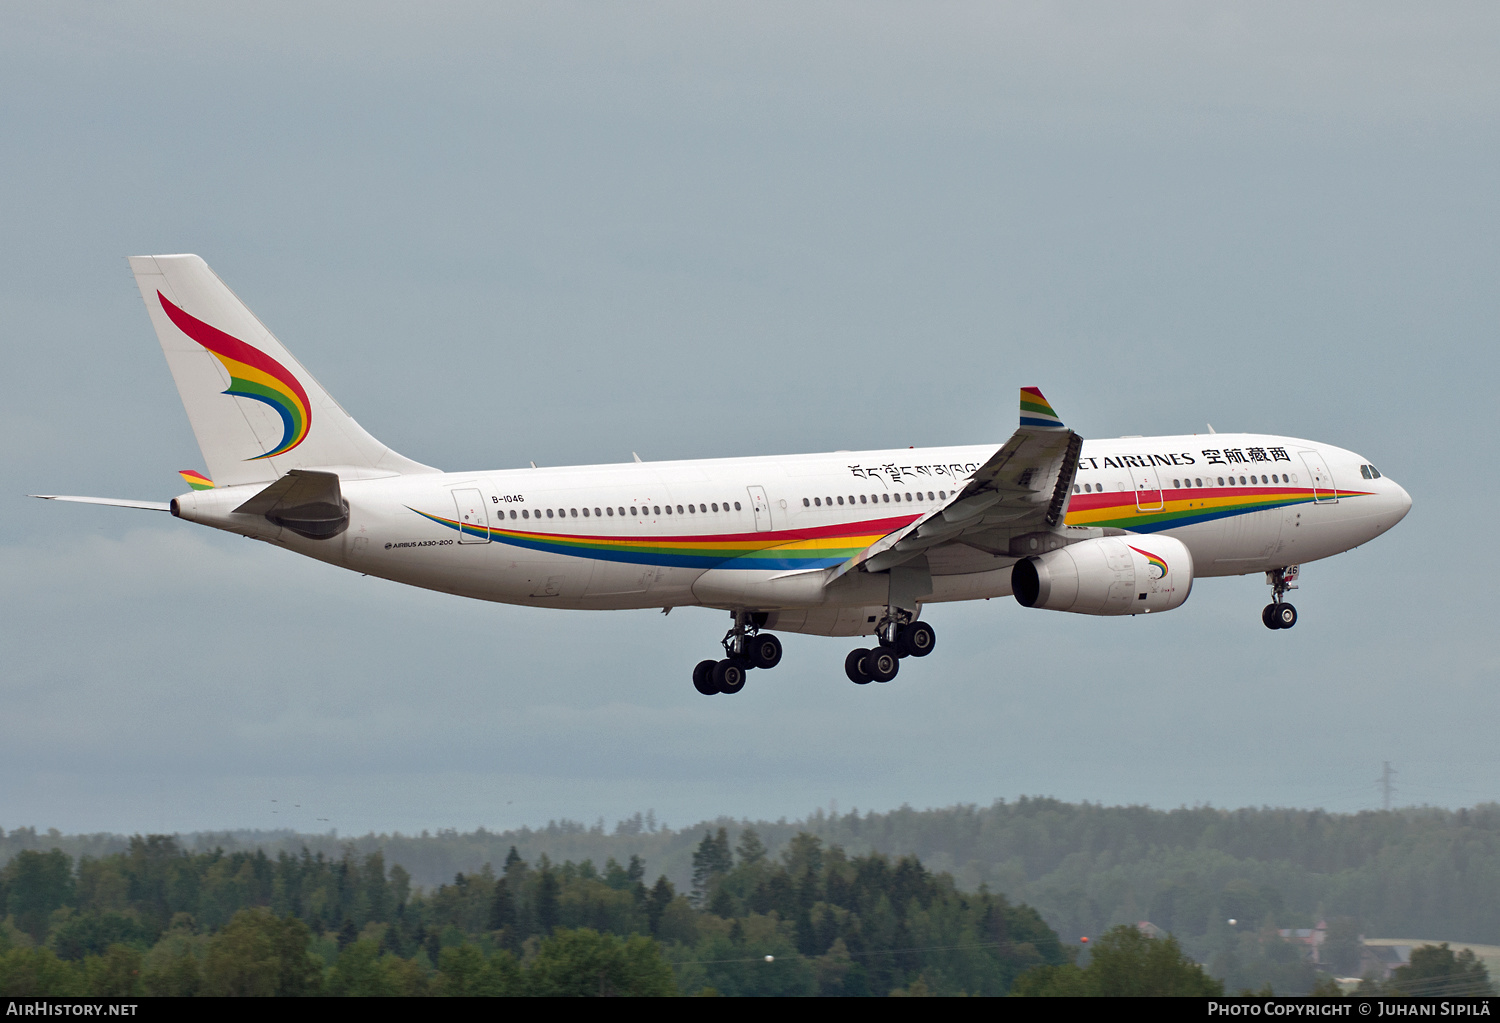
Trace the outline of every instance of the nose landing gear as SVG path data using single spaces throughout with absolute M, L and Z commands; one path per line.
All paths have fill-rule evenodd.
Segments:
M 1295 565 L 1280 569 L 1276 569 L 1266 573 L 1267 582 L 1273 587 L 1273 602 L 1265 607 L 1262 612 L 1262 623 L 1269 629 L 1275 630 L 1292 628 L 1298 620 L 1296 608 L 1282 599 L 1288 590 L 1297 588 L 1296 583 L 1301 567 Z

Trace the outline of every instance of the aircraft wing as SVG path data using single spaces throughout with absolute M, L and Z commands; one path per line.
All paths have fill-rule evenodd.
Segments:
M 860 566 L 871 572 L 884 571 L 938 547 L 962 543 L 992 554 L 1009 554 L 1013 537 L 1061 529 L 1077 470 L 1083 438 L 1066 428 L 1037 388 L 1027 387 L 1020 390 L 1020 425 L 1010 439 L 975 472 L 967 484 L 942 507 L 877 541 L 838 567 L 829 581 Z

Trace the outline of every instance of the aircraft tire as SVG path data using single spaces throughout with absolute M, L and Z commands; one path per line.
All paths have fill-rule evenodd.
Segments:
M 726 658 L 715 663 L 712 674 L 712 679 L 718 692 L 730 695 L 740 692 L 745 686 L 747 671 L 745 663 L 737 658 Z
M 857 649 L 850 652 L 846 657 L 845 666 L 846 676 L 857 685 L 866 685 L 873 680 L 866 669 L 866 663 L 870 652 L 863 649 Z
M 778 637 L 769 633 L 762 633 L 748 640 L 746 653 L 751 666 L 760 669 L 774 668 L 780 662 L 783 652 L 782 645 Z
M 701 695 L 718 695 L 719 690 L 713 680 L 713 672 L 717 662 L 711 659 L 698 662 L 693 671 L 693 686 Z
M 1281 628 L 1276 616 L 1278 608 L 1277 604 L 1273 603 L 1265 606 L 1262 613 L 1262 621 L 1266 628 L 1274 630 Z
M 903 656 L 923 657 L 931 653 L 935 646 L 935 632 L 931 626 L 923 622 L 914 622 L 902 629 L 898 641 L 898 652 Z
M 894 651 L 882 647 L 878 647 L 867 652 L 866 669 L 868 673 L 876 682 L 885 683 L 890 681 L 899 673 L 900 659 Z
M 1277 627 L 1281 629 L 1289 629 L 1296 625 L 1298 614 L 1294 606 L 1288 603 L 1277 604 L 1276 617 Z

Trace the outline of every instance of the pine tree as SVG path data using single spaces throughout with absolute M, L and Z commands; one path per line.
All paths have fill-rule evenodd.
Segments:
M 498 931 L 509 927 L 513 932 L 517 923 L 515 901 L 507 878 L 503 877 L 496 882 L 494 895 L 491 906 L 489 925 L 490 930 Z
M 713 896 L 718 880 L 734 868 L 726 829 L 721 827 L 715 836 L 706 832 L 693 857 L 693 889 L 692 898 L 695 904 L 701 907 L 705 906 Z
M 547 864 L 540 869 L 537 887 L 536 904 L 537 924 L 543 936 L 550 935 L 559 923 L 559 906 L 560 884 L 555 873 Z
M 661 875 L 647 894 L 645 900 L 645 907 L 650 931 L 653 935 L 657 933 L 662 915 L 668 905 L 676 896 L 674 887 L 665 876 Z

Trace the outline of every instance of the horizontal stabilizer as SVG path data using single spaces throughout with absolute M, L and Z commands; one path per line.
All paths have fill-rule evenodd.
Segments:
M 233 510 L 237 513 L 261 515 L 270 521 L 311 539 L 325 539 L 343 532 L 348 526 L 348 504 L 342 499 L 339 477 L 334 472 L 294 469 Z
M 48 500 L 119 507 L 166 512 L 170 510 L 170 505 L 165 502 L 155 502 L 83 496 L 59 495 L 27 495 L 31 497 Z

